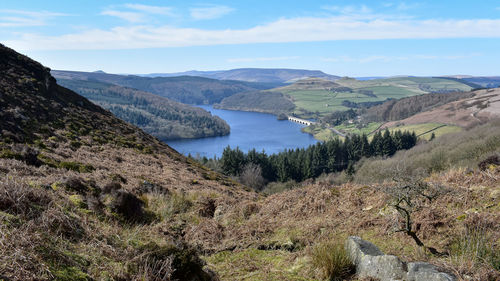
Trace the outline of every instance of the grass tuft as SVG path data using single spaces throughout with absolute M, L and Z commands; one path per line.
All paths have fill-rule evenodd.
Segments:
M 320 243 L 314 246 L 311 254 L 313 267 L 320 272 L 321 278 L 328 280 L 343 280 L 353 273 L 354 266 L 345 249 L 344 244 L 339 241 L 330 241 L 326 242 Z

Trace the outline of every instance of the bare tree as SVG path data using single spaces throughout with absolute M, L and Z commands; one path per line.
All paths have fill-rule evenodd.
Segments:
M 415 213 L 425 207 L 438 197 L 448 191 L 443 187 L 434 183 L 429 183 L 424 181 L 422 175 L 417 172 L 412 174 L 398 169 L 394 174 L 393 179 L 394 183 L 388 187 L 384 188 L 384 192 L 389 196 L 389 205 L 394 207 L 402 220 L 398 220 L 398 224 L 394 232 L 403 232 L 412 238 L 418 246 L 425 248 L 433 255 L 446 255 L 448 254 L 439 252 L 435 248 L 426 246 L 418 236 L 414 228 L 413 219 Z
M 245 185 L 250 187 L 256 190 L 261 190 L 264 186 L 266 182 L 262 175 L 262 170 L 260 166 L 256 164 L 252 163 L 247 163 L 244 167 L 242 172 L 240 176 L 240 182 Z

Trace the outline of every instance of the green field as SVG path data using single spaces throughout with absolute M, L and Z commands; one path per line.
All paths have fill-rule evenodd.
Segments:
M 424 124 L 407 125 L 397 126 L 388 128 L 392 132 L 399 130 L 402 131 L 414 131 L 419 138 L 427 140 L 431 138 L 432 132 L 437 137 L 450 133 L 458 132 L 462 130 L 462 128 L 457 126 L 440 123 L 422 123 Z M 368 135 L 379 128 L 382 123 L 373 122 L 361 127 L 355 124 L 343 124 L 335 127 L 335 129 L 348 134 L 367 134 L 369 139 L 371 139 L 372 135 Z M 322 141 L 326 141 L 336 137 L 342 138 L 324 126 L 317 125 L 315 126 L 309 126 L 302 129 L 303 132 L 311 134 L 318 140 Z
M 388 86 L 400 88 L 405 88 L 418 94 L 426 93 L 431 91 L 440 90 L 446 90 L 469 91 L 472 87 L 457 81 L 439 78 L 421 77 L 395 77 L 391 78 L 368 80 L 362 81 L 349 78 L 345 78 L 334 81 L 343 86 L 357 89 L 362 88 L 373 87 Z M 422 90 L 419 86 L 422 86 Z
M 327 141 L 336 137 L 342 138 L 329 129 L 325 127 L 317 126 L 309 126 L 303 128 L 302 131 L 313 135 L 315 139 L 322 141 Z
M 462 129 L 461 127 L 439 123 L 422 123 L 424 124 L 406 125 L 393 127 L 389 128 L 390 131 L 394 131 L 398 130 L 403 131 L 414 131 L 420 138 L 424 139 L 429 140 L 433 132 L 436 137 L 446 134 L 461 131 Z
M 404 77 L 397 78 L 378 79 L 372 80 L 362 81 L 350 78 L 344 78 L 335 81 L 338 85 L 352 89 L 352 92 L 335 92 L 326 88 L 310 89 L 294 88 L 293 84 L 282 88 L 278 88 L 271 90 L 281 92 L 290 96 L 296 106 L 294 113 L 299 116 L 304 117 L 311 117 L 304 111 L 315 113 L 319 113 L 319 117 L 331 112 L 350 109 L 342 104 L 344 100 L 357 103 L 382 101 L 391 98 L 396 99 L 433 92 L 446 91 L 468 91 L 472 89 L 470 86 L 456 81 L 438 78 Z
M 344 124 L 337 126 L 335 126 L 336 129 L 342 132 L 350 134 L 365 134 L 367 135 L 379 128 L 382 123 L 376 122 L 371 122 L 362 127 L 356 124 Z

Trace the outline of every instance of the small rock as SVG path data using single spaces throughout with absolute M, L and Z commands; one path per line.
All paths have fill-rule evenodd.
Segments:
M 406 264 L 397 257 L 392 255 L 386 255 L 373 244 L 360 238 L 361 237 L 352 236 L 347 239 L 345 247 L 351 259 L 356 267 L 356 272 L 359 278 L 374 278 L 383 281 L 401 280 L 414 281 L 455 281 L 456 279 L 453 275 L 443 272 L 437 267 L 431 264 L 422 262 L 414 262 Z
M 431 264 L 423 262 L 412 262 L 408 264 L 408 271 L 406 280 L 411 281 L 455 281 L 456 279 L 455 277 L 447 273 L 439 271 L 439 268 Z
M 406 275 L 406 269 L 405 265 L 398 257 L 390 255 L 386 255 L 377 247 L 373 244 L 360 238 L 361 237 L 352 236 L 347 239 L 346 248 L 351 259 L 355 263 L 357 273 L 360 278 L 364 278 L 368 277 L 373 278 L 377 278 L 381 280 L 402 280 Z

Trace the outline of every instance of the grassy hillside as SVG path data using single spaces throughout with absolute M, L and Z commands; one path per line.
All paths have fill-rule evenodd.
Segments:
M 433 78 L 403 77 L 401 78 L 396 78 L 376 79 L 363 81 L 347 78 L 336 80 L 335 83 L 343 87 L 351 89 L 351 91 L 334 91 L 330 89 L 321 88 L 306 90 L 299 88 L 290 87 L 282 92 L 291 96 L 297 106 L 295 113 L 300 113 L 301 108 L 311 112 L 319 112 L 321 116 L 331 111 L 346 110 L 350 107 L 343 105 L 343 101 L 358 103 L 382 101 L 388 99 L 399 99 L 410 96 L 429 93 L 444 92 L 467 91 L 471 90 L 471 87 L 462 83 L 445 79 Z
M 333 81 L 335 82 L 317 78 L 310 78 L 298 81 L 291 85 L 277 88 L 270 90 L 288 95 L 295 105 L 295 110 L 288 112 L 305 118 L 316 118 L 324 116 L 331 112 L 340 111 L 376 103 L 380 103 L 388 99 L 399 99 L 411 96 L 420 95 L 430 93 L 442 93 L 470 91 L 472 87 L 459 81 L 442 78 L 401 77 L 399 78 L 390 78 L 367 80 L 362 81 L 351 78 L 344 78 Z M 246 100 L 240 99 L 242 102 L 239 107 L 244 108 Z M 233 107 L 238 106 L 232 102 Z
M 491 88 L 500 87 L 500 77 L 469 77 L 471 78 L 466 78 L 460 79 L 471 83 L 477 84 L 483 87 L 487 88 Z
M 364 120 L 382 122 L 401 120 L 421 112 L 427 111 L 447 103 L 462 99 L 470 98 L 474 96 L 475 92 L 457 92 L 455 93 L 436 94 L 424 95 L 420 95 L 404 98 L 397 100 L 390 100 L 375 106 L 360 110 L 361 116 Z
M 463 130 L 461 127 L 453 125 L 438 123 L 421 123 L 423 124 L 406 125 L 402 125 L 389 128 L 389 131 L 394 131 L 398 130 L 405 131 L 412 131 L 416 133 L 419 138 L 429 140 L 434 132 L 435 138 L 446 134 L 452 133 L 459 132 Z
M 109 110 L 115 115 L 121 119 L 139 127 L 148 133 L 153 135 L 163 140 L 185 138 L 197 138 L 226 135 L 231 131 L 228 124 L 223 120 L 200 108 L 193 107 L 169 100 L 153 94 L 133 89 L 96 81 L 59 79 L 57 83 L 78 93 L 104 108 Z
M 133 88 L 148 92 L 183 103 L 190 104 L 210 104 L 219 102 L 224 98 L 240 92 L 266 89 L 274 86 L 264 83 L 255 83 L 239 81 L 221 81 L 213 79 L 198 77 L 187 76 L 175 77 L 157 77 L 153 78 L 130 75 L 122 75 L 108 74 L 100 72 L 89 72 L 61 71 L 55 70 L 51 73 L 58 79 L 81 80 L 91 80 L 114 84 L 120 86 Z
M 369 134 L 378 129 L 392 128 L 391 130 L 413 130 L 423 139 L 429 139 L 433 133 L 439 135 L 459 131 L 463 128 L 467 128 L 485 123 L 500 116 L 500 107 L 497 100 L 500 93 L 499 89 L 484 89 L 468 92 L 458 93 L 427 94 L 419 95 L 396 100 L 390 100 L 370 107 L 357 109 L 355 119 L 348 111 L 331 113 L 319 119 L 319 123 L 307 130 L 318 138 L 323 140 L 332 136 L 330 128 L 334 128 L 345 134 Z
M 215 105 L 215 108 L 221 108 L 231 110 L 253 111 L 258 112 L 264 112 L 274 114 L 278 114 L 282 112 L 291 112 L 295 107 L 294 103 L 286 96 L 278 92 L 266 92 L 246 92 L 233 95 L 221 101 L 221 103 Z

